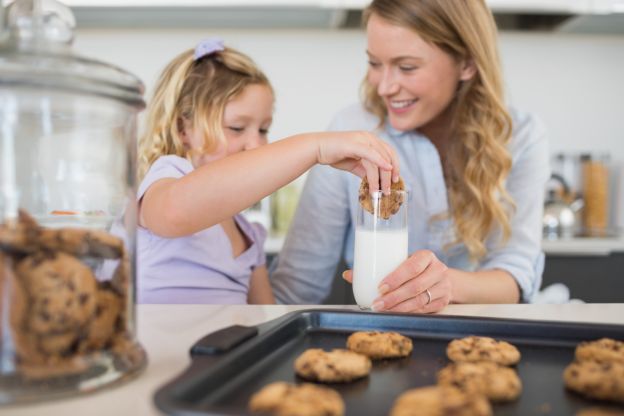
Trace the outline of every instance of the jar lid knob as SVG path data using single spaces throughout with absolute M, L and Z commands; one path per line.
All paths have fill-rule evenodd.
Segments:
M 70 8 L 56 0 L 16 0 L 7 9 L 8 30 L 11 41 L 21 50 L 48 51 L 52 49 L 68 49 L 73 40 L 76 23 L 74 16 Z

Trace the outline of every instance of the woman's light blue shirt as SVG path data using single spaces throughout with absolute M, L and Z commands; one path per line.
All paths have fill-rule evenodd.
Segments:
M 362 130 L 373 131 L 395 148 L 400 158 L 402 176 L 410 193 L 409 208 L 409 253 L 425 248 L 433 251 L 440 260 L 450 267 L 469 271 L 495 269 L 505 270 L 513 276 L 521 289 L 523 302 L 529 302 L 540 286 L 544 263 L 544 255 L 541 249 L 542 219 L 545 185 L 550 176 L 548 144 L 543 126 L 529 114 L 511 111 L 513 122 L 513 134 L 508 146 L 514 164 L 504 185 L 516 204 L 511 219 L 511 237 L 504 245 L 500 245 L 500 230 L 493 231 L 486 242 L 487 254 L 478 264 L 471 263 L 465 246 L 461 243 L 445 249 L 446 245 L 454 240 L 453 219 L 431 220 L 434 215 L 447 213 L 449 205 L 441 161 L 436 148 L 427 138 L 416 132 L 399 132 L 387 124 L 383 130 L 377 130 L 378 119 L 357 104 L 339 112 L 330 125 L 330 130 Z M 358 204 L 359 177 L 325 166 L 316 166 L 310 171 L 295 215 L 271 279 L 275 296 L 280 303 L 320 304 L 329 294 L 337 265 L 342 255 L 350 269 L 353 264 L 355 224 Z

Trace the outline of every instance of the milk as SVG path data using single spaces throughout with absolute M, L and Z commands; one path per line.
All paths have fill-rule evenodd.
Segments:
M 353 289 L 356 302 L 362 308 L 370 308 L 373 302 L 379 295 L 377 288 L 382 279 L 399 266 L 408 257 L 408 233 L 407 228 L 388 230 L 375 230 L 360 228 L 356 228 L 355 239 L 354 266 Z

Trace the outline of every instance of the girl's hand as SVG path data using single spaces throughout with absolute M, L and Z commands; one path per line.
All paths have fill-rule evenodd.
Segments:
M 381 281 L 379 287 L 380 296 L 373 302 L 373 310 L 378 311 L 432 313 L 441 310 L 450 303 L 452 286 L 447 266 L 438 259 L 433 252 L 426 250 L 420 250 L 415 252 L 396 269 Z M 352 270 L 343 273 L 343 278 L 352 283 Z
M 371 133 L 355 131 L 353 132 L 327 132 L 319 135 L 317 153 L 317 162 L 321 164 L 330 165 L 335 168 L 348 171 L 360 177 L 367 176 L 371 192 L 378 190 L 380 185 L 383 191 L 389 193 L 391 181 L 399 181 L 399 161 L 395 150 L 388 144 Z

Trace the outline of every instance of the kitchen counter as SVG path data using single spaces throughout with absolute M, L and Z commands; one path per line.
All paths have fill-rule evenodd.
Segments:
M 358 310 L 356 306 L 283 306 L 279 305 L 263 306 L 181 305 L 139 305 L 137 312 L 139 339 L 148 352 L 149 362 L 147 369 L 135 379 L 124 384 L 76 398 L 28 405 L 0 408 L 0 416 L 106 415 L 133 416 L 161 415 L 153 403 L 153 394 L 162 385 L 183 370 L 190 362 L 188 351 L 190 346 L 204 335 L 233 324 L 256 325 L 281 316 L 292 311 L 311 308 L 336 308 Z M 563 304 L 559 305 L 449 305 L 442 314 L 523 319 L 588 322 L 624 325 L 624 304 Z
M 542 247 L 546 255 L 569 256 L 605 256 L 613 253 L 624 252 L 624 236 L 618 237 L 601 238 L 595 237 L 586 237 L 564 238 L 552 240 L 546 239 L 542 240 Z M 268 255 L 274 255 L 279 253 L 284 243 L 285 236 L 279 236 L 269 235 L 265 243 L 265 250 Z

